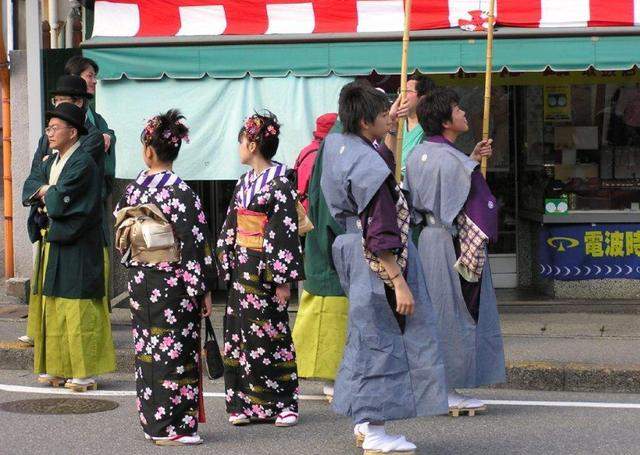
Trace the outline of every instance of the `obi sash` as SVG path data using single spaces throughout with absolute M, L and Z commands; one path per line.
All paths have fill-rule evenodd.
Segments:
M 237 228 L 236 245 L 254 250 L 263 251 L 263 246 L 265 230 L 268 219 L 267 215 L 264 213 L 252 211 L 238 206 L 237 211 Z

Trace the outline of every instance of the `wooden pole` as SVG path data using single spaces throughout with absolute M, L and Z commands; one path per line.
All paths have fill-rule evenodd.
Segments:
M 0 32 L 0 81 L 2 104 L 2 129 L 3 179 L 4 201 L 5 259 L 5 279 L 14 278 L 13 218 L 12 172 L 11 166 L 12 162 L 11 120 L 10 99 L 10 75 L 6 51 L 4 41 L 4 37 Z M 0 25 L 2 22 L 2 8 L 0 8 Z
M 489 139 L 490 125 L 491 92 L 492 90 L 492 70 L 493 48 L 494 25 L 495 21 L 495 0 L 490 0 L 490 8 L 488 20 L 488 32 L 487 37 L 486 60 L 485 86 L 484 103 L 483 128 L 482 139 L 485 140 Z M 487 158 L 483 156 L 481 163 L 481 170 L 482 174 L 486 179 L 487 165 Z
M 404 102 L 406 96 L 407 76 L 407 63 L 409 43 L 409 38 L 411 15 L 411 8 L 412 0 L 405 0 L 405 5 L 404 28 L 402 44 L 401 76 L 400 93 L 400 105 Z M 395 172 L 396 180 L 400 183 L 402 176 L 402 151 L 403 137 L 405 125 L 405 119 L 403 117 L 398 119 L 398 123 L 396 149 L 396 168 Z

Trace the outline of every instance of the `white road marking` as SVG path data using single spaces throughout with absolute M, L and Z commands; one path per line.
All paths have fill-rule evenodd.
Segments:
M 85 396 L 105 396 L 103 397 L 133 396 L 137 395 L 135 391 L 121 390 L 98 390 L 79 393 L 65 388 L 52 388 L 31 386 L 27 386 L 0 384 L 0 391 L 19 393 L 48 394 L 53 395 L 73 395 L 78 397 Z M 301 395 L 298 399 L 309 401 L 326 401 L 325 395 Z M 224 393 L 212 392 L 205 392 L 204 397 L 223 398 L 226 396 Z
M 581 408 L 620 409 L 640 409 L 640 403 L 589 402 L 567 401 L 494 400 L 482 400 L 489 405 L 513 406 L 554 407 Z M 63 388 L 49 388 L 41 387 L 0 384 L 0 391 L 19 393 L 44 394 L 53 395 L 72 395 L 77 397 L 88 396 L 116 397 L 135 396 L 137 392 L 126 390 L 122 391 L 114 390 L 98 390 L 79 393 Z M 299 399 L 306 401 L 326 401 L 325 395 L 300 395 Z M 224 398 L 226 394 L 217 392 L 205 392 L 203 396 L 213 398 Z
M 600 402 L 576 402 L 570 401 L 566 402 L 560 401 L 526 401 L 504 400 L 482 400 L 484 403 L 492 405 L 519 406 L 555 407 L 595 408 L 616 409 L 640 409 L 640 403 L 622 403 Z

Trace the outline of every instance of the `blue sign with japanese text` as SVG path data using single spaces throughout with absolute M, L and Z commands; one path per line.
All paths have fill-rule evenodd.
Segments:
M 540 273 L 543 277 L 567 281 L 591 279 L 640 279 L 640 224 L 577 224 L 573 225 L 547 225 L 542 228 L 538 252 Z

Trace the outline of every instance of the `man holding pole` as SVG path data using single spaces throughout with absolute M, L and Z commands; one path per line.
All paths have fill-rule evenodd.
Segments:
M 482 401 L 458 394 L 454 388 L 472 388 L 505 381 L 505 365 L 502 339 L 496 301 L 487 254 L 487 242 L 497 240 L 498 206 L 479 168 L 479 164 L 492 154 L 491 139 L 480 141 L 469 157 L 454 146 L 457 136 L 469 130 L 467 120 L 456 93 L 448 89 L 437 89 L 419 102 L 417 109 L 418 118 L 428 140 L 418 145 L 408 159 L 404 184 L 409 191 L 412 209 L 412 225 L 421 231 L 418 242 L 418 250 L 430 296 L 436 309 L 441 346 L 443 350 L 449 395 L 449 412 L 456 417 L 463 412 L 472 415 L 487 408 Z
M 419 101 L 435 89 L 435 83 L 428 77 L 417 72 L 408 78 L 405 98 L 408 112 L 405 124 L 406 125 L 403 136 L 402 147 L 402 172 L 404 175 L 406 168 L 406 160 L 416 146 L 423 140 L 424 132 L 418 121 L 416 110 Z

